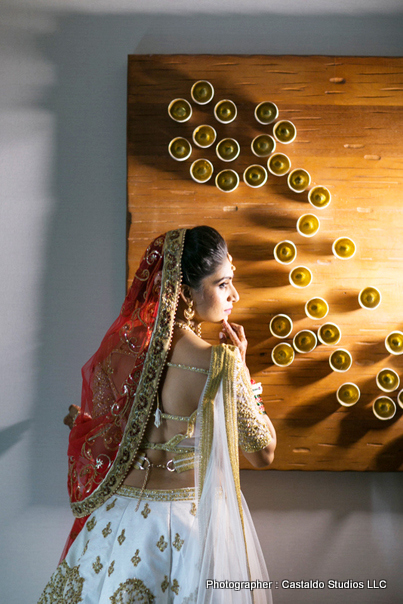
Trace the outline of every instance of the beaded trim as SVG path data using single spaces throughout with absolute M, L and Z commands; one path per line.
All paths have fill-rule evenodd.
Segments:
M 178 364 L 170 362 L 167 362 L 167 366 L 175 368 L 178 368 L 183 369 L 208 375 L 209 371 L 206 369 L 200 368 L 198 367 L 190 366 L 178 363 Z
M 141 498 L 142 500 L 153 501 L 182 501 L 195 500 L 196 496 L 196 492 L 194 487 L 188 487 L 184 488 L 167 490 L 160 490 L 144 489 Z M 141 492 L 141 488 L 126 485 L 123 485 L 116 490 L 116 494 L 126 497 L 137 499 L 140 497 Z

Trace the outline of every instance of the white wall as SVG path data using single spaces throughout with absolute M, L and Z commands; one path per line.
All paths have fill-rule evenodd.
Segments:
M 396 0 L 383 1 L 380 14 L 372 1 L 335 2 L 314 0 L 274 2 L 255 0 L 248 3 L 231 0 L 168 1 L 6 0 L 0 8 L 0 231 L 1 253 L 0 260 L 1 372 L 2 394 L 0 441 L 1 466 L 0 523 L 0 600 L 12 604 L 34 603 L 56 564 L 72 521 L 66 494 L 66 460 L 67 428 L 61 424 L 69 404 L 80 401 L 80 369 L 119 310 L 125 287 L 125 131 L 127 54 L 158 53 L 230 53 L 364 55 L 402 55 L 403 45 L 403 18 Z M 242 479 L 274 580 L 290 579 L 388 580 L 387 590 L 320 591 L 275 589 L 275 604 L 297 603 L 397 604 L 402 599 L 402 474 L 242 472 Z

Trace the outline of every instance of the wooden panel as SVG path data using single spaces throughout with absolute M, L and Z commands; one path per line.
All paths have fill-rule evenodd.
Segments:
M 254 378 L 264 384 L 264 404 L 278 432 L 278 447 L 273 468 L 309 470 L 401 470 L 403 463 L 402 411 L 399 406 L 394 419 L 382 422 L 373 416 L 371 404 L 380 393 L 374 378 L 382 367 L 394 367 L 403 378 L 402 357 L 392 357 L 385 351 L 384 338 L 392 330 L 403 328 L 400 306 L 402 297 L 403 221 L 402 187 L 403 177 L 403 59 L 251 56 L 129 56 L 128 81 L 128 284 L 150 239 L 171 228 L 208 224 L 218 229 L 227 240 L 237 268 L 236 282 L 241 298 L 232 319 L 245 325 L 249 343 L 248 363 Z M 313 183 L 327 186 L 333 195 L 330 207 L 316 212 L 321 222 L 320 233 L 308 240 L 295 231 L 297 217 L 311 210 L 306 193 L 293 194 L 284 179 L 270 176 L 264 188 L 250 189 L 242 181 L 235 192 L 222 194 L 212 183 L 202 185 L 194 183 L 189 176 L 190 161 L 203 156 L 211 160 L 216 172 L 227 166 L 215 157 L 213 148 L 203 152 L 194 149 L 190 160 L 176 163 L 167 153 L 168 141 L 181 134 L 190 139 L 194 127 L 204 122 L 215 126 L 219 139 L 229 135 L 240 141 L 241 153 L 233 166 L 240 175 L 250 163 L 258 163 L 250 151 L 250 140 L 261 132 L 271 132 L 272 126 L 260 126 L 253 117 L 254 106 L 264 100 L 274 101 L 280 109 L 280 118 L 294 121 L 298 136 L 293 144 L 277 146 L 291 157 L 292 165 L 309 170 Z M 328 360 L 331 349 L 321 345 L 308 355 L 297 354 L 293 365 L 281 370 L 271 362 L 271 350 L 276 343 L 267 326 L 274 313 L 289 313 L 294 323 L 293 335 L 302 328 L 317 330 L 318 324 L 305 316 L 304 303 L 313 296 L 325 297 L 331 307 L 327 319 L 340 325 L 343 335 L 340 346 L 352 352 L 353 366 L 346 374 L 331 372 Z M 215 87 L 215 101 L 230 97 L 238 106 L 238 117 L 231 125 L 220 125 L 213 117 L 213 102 L 201 108 L 194 105 L 191 121 L 179 125 L 169 118 L 166 107 L 174 97 L 190 98 L 191 84 L 199 79 L 208 79 Z M 298 247 L 298 262 L 311 268 L 314 282 L 305 290 L 297 290 L 288 284 L 288 268 L 277 264 L 272 255 L 276 242 L 290 238 Z M 344 381 L 354 381 L 361 390 L 361 400 L 352 408 L 340 408 L 334 393 Z M 359 247 L 355 257 L 345 262 L 332 257 L 332 241 L 342 235 L 353 237 Z M 358 307 L 357 294 L 365 285 L 376 285 L 384 296 L 380 308 L 369 312 Z M 216 331 L 210 326 L 203 331 L 213 341 Z

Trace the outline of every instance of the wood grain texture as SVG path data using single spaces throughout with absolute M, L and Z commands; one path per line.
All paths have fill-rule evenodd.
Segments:
M 358 58 L 254 56 L 128 56 L 128 285 L 149 240 L 172 228 L 208 224 L 218 229 L 225 237 L 237 268 L 236 282 L 241 298 L 232 319 L 244 324 L 249 341 L 248 363 L 254 378 L 264 384 L 264 404 L 279 434 L 274 469 L 392 471 L 403 469 L 402 411 L 399 407 L 393 420 L 382 422 L 373 416 L 371 404 L 380 393 L 374 380 L 382 367 L 393 367 L 403 379 L 403 356 L 391 357 L 383 345 L 388 332 L 403 328 L 401 305 L 403 286 L 403 200 L 403 60 L 398 58 Z M 308 169 L 314 184 L 326 185 L 332 193 L 332 203 L 326 209 L 314 211 L 321 221 L 320 233 L 308 240 L 296 232 L 297 217 L 313 210 L 304 194 L 291 193 L 285 179 L 270 175 L 264 188 L 250 189 L 242 181 L 236 191 L 227 194 L 219 191 L 212 182 L 202 185 L 192 182 L 189 173 L 190 162 L 201 156 L 212 160 L 215 172 L 232 166 L 240 175 L 247 166 L 257 162 L 250 149 L 250 141 L 259 133 L 272 131 L 272 126 L 262 126 L 253 118 L 254 107 L 263 100 L 275 101 L 280 110 L 279 118 L 294 121 L 298 135 L 293 144 L 276 146 L 290 157 L 293 166 Z M 303 311 L 306 300 L 319 295 L 329 302 L 330 312 L 326 320 L 339 324 L 343 335 L 339 346 L 350 350 L 354 366 L 345 374 L 331 372 L 328 361 L 332 349 L 321 345 L 308 355 L 297 354 L 293 365 L 282 370 L 272 364 L 271 349 L 279 341 L 270 336 L 268 325 L 273 314 L 289 313 L 294 323 L 293 335 L 303 327 L 315 330 L 322 323 L 308 319 Z M 194 148 L 190 160 L 176 163 L 167 152 L 169 141 L 177 135 L 191 139 L 192 130 L 203 122 L 215 126 L 219 139 L 231 135 L 242 145 L 239 158 L 230 165 L 216 159 L 214 148 L 203 151 Z M 193 116 L 186 124 L 176 124 L 167 114 L 168 102 L 177 97 L 190 98 L 190 86 L 199 79 L 209 79 L 215 88 L 214 102 L 202 107 L 193 104 Z M 272 258 L 275 243 L 289 238 L 297 245 L 298 258 L 290 267 L 281 266 Z M 361 390 L 361 399 L 353 408 L 342 408 L 336 401 L 335 390 L 345 381 L 355 382 Z M 213 115 L 213 104 L 226 97 L 237 103 L 238 117 L 231 125 L 218 124 Z M 347 262 L 333 258 L 331 244 L 339 236 L 351 236 L 359 247 L 356 256 Z M 358 306 L 358 291 L 369 284 L 380 288 L 383 297 L 381 306 L 375 311 L 365 311 Z M 305 290 L 297 290 L 288 284 L 289 269 L 300 264 L 310 267 L 314 282 Z M 204 333 L 213 343 L 218 329 L 204 326 Z

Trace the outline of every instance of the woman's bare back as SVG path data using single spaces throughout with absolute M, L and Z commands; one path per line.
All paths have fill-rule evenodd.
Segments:
M 172 415 L 180 416 L 189 418 L 197 409 L 198 403 L 207 379 L 207 374 L 179 367 L 166 366 L 159 390 L 159 403 L 161 412 Z M 173 340 L 168 359 L 172 364 L 209 370 L 211 354 L 211 345 L 190 332 L 175 329 Z M 146 489 L 172 489 L 194 486 L 193 470 L 178 473 L 155 467 L 157 465 L 165 465 L 176 454 L 172 452 L 153 449 L 146 449 L 142 447 L 141 452 L 146 454 L 150 462 L 155 466 L 151 468 Z M 159 428 L 154 425 L 154 410 L 146 430 L 144 440 L 151 443 L 165 443 L 179 433 L 185 434 L 188 426 L 187 422 L 169 419 L 162 419 Z M 145 470 L 131 469 L 123 484 L 142 488 L 144 482 Z M 186 440 L 182 440 L 182 445 L 186 446 Z

